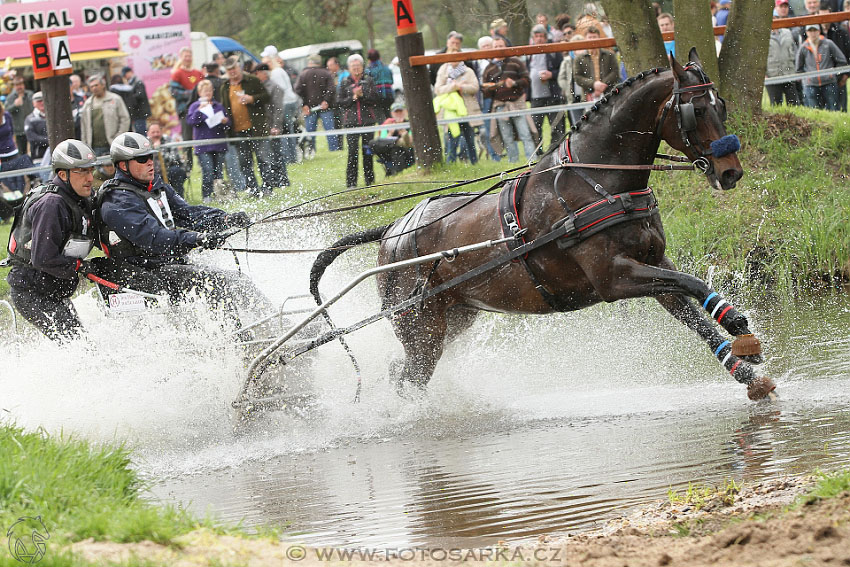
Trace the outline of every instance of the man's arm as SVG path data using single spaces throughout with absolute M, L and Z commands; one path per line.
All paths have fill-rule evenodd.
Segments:
M 72 220 L 68 207 L 59 195 L 46 195 L 33 204 L 29 211 L 32 221 L 31 262 L 34 267 L 55 277 L 63 279 L 74 279 L 76 275 L 75 265 L 77 260 L 63 255 L 63 247 L 72 227 Z

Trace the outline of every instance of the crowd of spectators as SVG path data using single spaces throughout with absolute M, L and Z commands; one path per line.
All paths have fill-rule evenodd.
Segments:
M 287 165 L 315 157 L 318 146 L 314 135 L 321 121 L 324 131 L 385 124 L 383 131 L 325 135 L 328 152 L 340 151 L 347 147 L 346 187 L 357 186 L 362 166 L 364 184 L 375 184 L 374 156 L 390 176 L 413 164 L 413 143 L 409 130 L 392 126 L 407 119 L 404 101 L 393 88 L 393 72 L 374 48 L 363 57 L 353 53 L 342 66 L 338 58 L 312 55 L 300 73 L 281 59 L 274 45 L 262 50 L 262 64 L 256 65 L 218 54 L 201 69 L 193 69 L 191 48 L 181 49 L 168 86 L 178 115 L 182 140 L 202 140 L 205 144 L 161 152 L 156 169 L 181 194 L 195 157 L 201 168 L 203 201 L 208 202 L 227 187 L 261 197 L 289 184 Z M 443 127 L 446 162 L 462 160 L 474 165 L 480 158 L 520 160 L 519 142 L 527 160 L 547 149 L 541 136 L 548 121 L 550 147 L 562 137 L 567 126 L 580 118 L 581 110 L 558 111 L 490 118 L 491 113 L 596 101 L 626 75 L 617 50 L 598 48 L 430 65 L 430 72 L 437 117 L 453 119 Z M 847 111 L 846 73 L 829 73 L 850 61 L 850 31 L 846 21 L 795 28 L 782 28 L 771 31 L 766 74 L 767 79 L 811 71 L 818 73 L 801 81 L 770 82 L 766 87 L 770 102 Z M 104 156 L 117 135 L 131 130 L 149 135 L 156 146 L 170 142 L 170 131 L 152 117 L 149 94 L 130 66 L 110 78 L 101 75 L 71 76 L 69 93 L 78 138 Z M 0 111 L 0 157 L 3 172 L 50 161 L 43 96 L 26 88 L 23 77 L 16 77 Z M 593 2 L 577 20 L 559 13 L 551 26 L 547 14 L 536 14 L 528 41 L 531 45 L 599 39 L 612 36 L 610 25 Z M 490 33 L 476 40 L 477 49 L 499 49 L 519 44 L 503 18 L 496 18 L 489 26 Z M 850 8 L 850 0 L 804 0 L 806 14 L 821 14 Z M 713 24 L 724 25 L 733 0 L 711 1 Z M 451 30 L 439 54 L 465 51 L 463 34 Z M 675 31 L 675 16 L 655 5 L 660 32 Z M 774 18 L 795 16 L 787 0 L 775 0 Z M 7 190 L 24 191 L 27 179 L 23 176 L 2 181 Z M 664 50 L 675 54 L 675 42 L 667 39 Z M 296 134 L 302 135 L 268 140 L 267 135 Z M 261 177 L 255 176 L 255 161 Z

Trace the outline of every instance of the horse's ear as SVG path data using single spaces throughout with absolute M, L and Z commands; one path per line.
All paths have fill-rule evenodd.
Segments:
M 669 56 L 671 67 L 673 71 L 675 77 L 677 77 L 680 81 L 684 79 L 686 72 L 684 69 L 671 52 Z
M 701 68 L 704 68 L 695 47 L 692 47 L 689 52 L 689 59 L 688 57 L 689 62 L 695 63 L 697 65 Z

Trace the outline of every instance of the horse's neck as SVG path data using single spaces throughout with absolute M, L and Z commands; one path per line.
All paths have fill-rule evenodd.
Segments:
M 587 122 L 572 135 L 571 145 L 575 154 L 575 161 L 616 165 L 637 165 L 653 163 L 661 141 L 656 132 L 662 108 L 670 96 L 672 79 L 662 74 L 622 88 L 627 92 L 617 94 L 598 111 L 599 116 L 595 116 L 591 113 Z M 637 171 L 633 172 L 648 179 L 649 173 Z

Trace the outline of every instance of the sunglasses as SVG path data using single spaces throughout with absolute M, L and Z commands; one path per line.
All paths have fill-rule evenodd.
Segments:
M 133 158 L 136 162 L 140 164 L 144 164 L 153 159 L 153 156 L 149 154 L 150 155 L 141 156 Z

